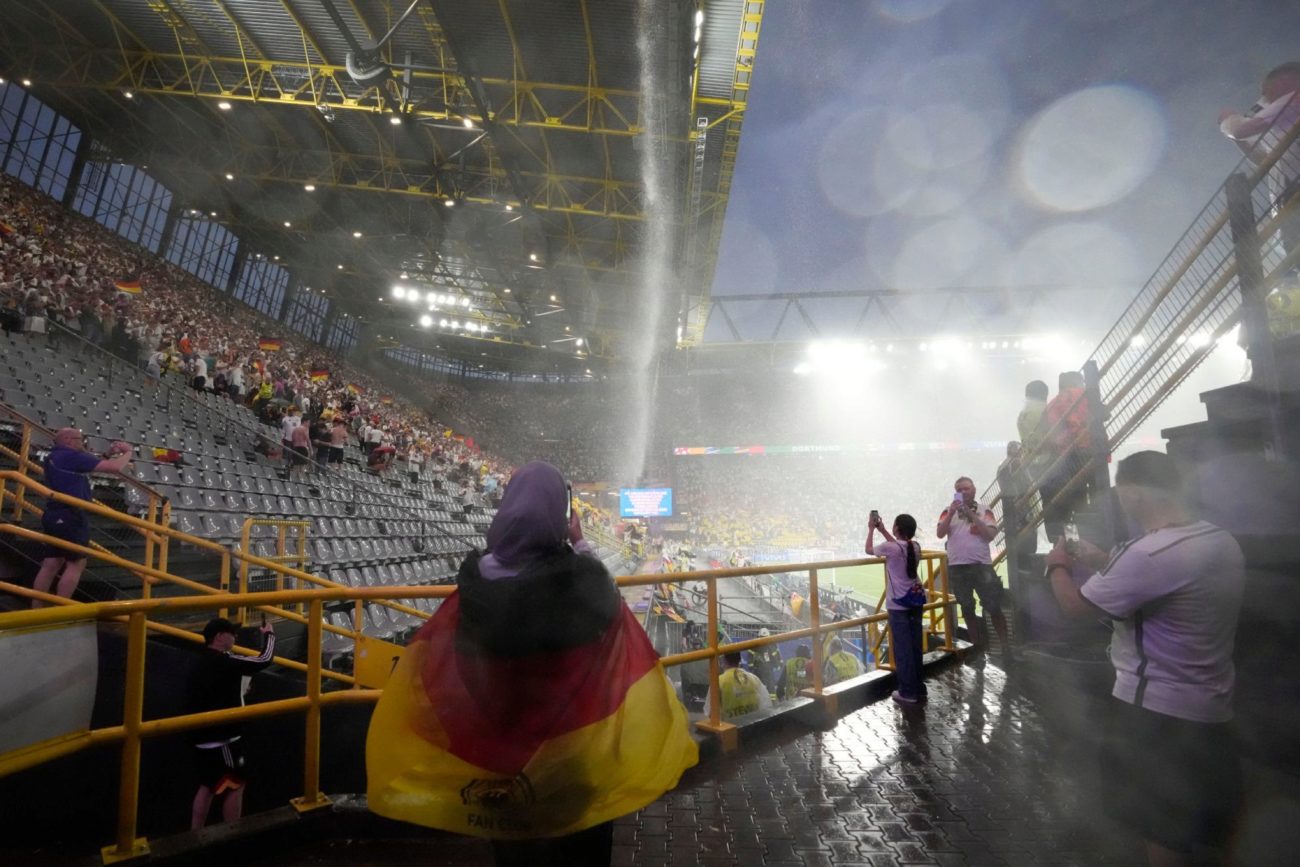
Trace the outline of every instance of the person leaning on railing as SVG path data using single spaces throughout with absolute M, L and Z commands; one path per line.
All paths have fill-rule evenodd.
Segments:
M 69 427 L 58 430 L 54 438 L 54 446 L 44 460 L 44 480 L 49 489 L 66 496 L 88 501 L 92 499 L 90 473 L 120 474 L 130 462 L 132 455 L 131 445 L 116 441 L 102 458 L 84 450 L 84 436 L 79 429 Z M 50 546 L 34 579 L 33 589 L 47 594 L 54 585 L 56 595 L 71 599 L 86 565 L 83 554 L 54 546 Z M 52 537 L 83 546 L 89 545 L 89 520 L 87 514 L 78 507 L 61 502 L 52 497 L 47 502 L 41 519 L 42 531 Z M 45 603 L 34 599 L 32 607 L 40 607 Z

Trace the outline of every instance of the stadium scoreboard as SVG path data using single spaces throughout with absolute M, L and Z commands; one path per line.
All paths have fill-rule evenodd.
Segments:
M 671 488 L 621 488 L 619 492 L 620 516 L 624 518 L 668 517 L 673 515 L 673 492 Z

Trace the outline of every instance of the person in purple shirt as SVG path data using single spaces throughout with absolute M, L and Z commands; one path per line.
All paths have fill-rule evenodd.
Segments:
M 1062 612 L 1073 617 L 1108 617 L 1114 628 L 1109 651 L 1116 678 L 1101 748 L 1102 795 L 1108 814 L 1142 836 L 1152 865 L 1191 864 L 1196 847 L 1221 845 L 1230 833 L 1242 795 L 1242 776 L 1232 730 L 1235 634 L 1244 591 L 1244 556 L 1236 540 L 1224 529 L 1190 515 L 1174 461 L 1163 453 L 1143 450 L 1118 462 L 1114 486 L 1126 515 L 1140 524 L 1144 533 L 1106 553 L 1083 542 L 1077 555 L 1067 550 L 1063 538 L 1047 557 L 1048 577 Z M 1075 563 L 1098 570 L 1080 585 L 1074 578 Z
M 80 430 L 71 427 L 60 429 L 55 435 L 53 448 L 44 460 L 44 477 L 46 486 L 58 493 L 84 500 L 92 500 L 89 473 L 121 473 L 131 459 L 130 445 L 115 442 L 108 455 L 102 458 L 84 450 L 84 437 Z M 50 545 L 32 585 L 36 591 L 48 593 L 53 585 L 58 596 L 70 599 L 77 586 L 85 566 L 85 557 L 79 553 Z M 42 516 L 42 529 L 47 535 L 83 546 L 89 543 L 89 522 L 86 513 L 79 508 L 50 497 Z M 41 607 L 44 603 L 35 599 L 32 607 Z

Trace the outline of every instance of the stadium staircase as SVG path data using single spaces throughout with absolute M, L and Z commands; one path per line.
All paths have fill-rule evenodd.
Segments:
M 1027 625 L 1030 640 L 1051 640 L 1032 619 L 1035 612 L 1054 610 L 1035 543 L 1046 512 L 1067 503 L 1079 504 L 1073 515 L 1084 537 L 1106 547 L 1131 536 L 1109 483 L 1111 456 L 1221 343 L 1235 341 L 1245 349 L 1250 363 L 1249 379 L 1201 393 L 1206 419 L 1161 430 L 1168 451 L 1184 472 L 1187 496 L 1205 518 L 1231 531 L 1247 555 L 1247 590 L 1239 624 L 1236 660 L 1239 729 L 1248 749 L 1271 766 L 1300 774 L 1300 747 L 1270 705 L 1300 678 L 1300 664 L 1289 646 L 1289 614 L 1300 607 L 1300 541 L 1294 517 L 1300 507 L 1300 343 L 1296 311 L 1287 309 L 1300 295 L 1300 248 L 1284 246 L 1282 224 L 1300 222 L 1300 196 L 1279 204 L 1280 178 L 1300 178 L 1300 127 L 1267 133 L 1221 186 L 1081 368 L 1087 386 L 1080 400 L 1089 422 L 1063 456 L 1047 445 L 1025 456 L 1020 466 L 1034 468 L 1010 491 L 1003 489 L 1006 473 L 983 494 L 1000 521 L 999 560 L 1006 560 L 1020 625 Z M 1081 633 L 1100 662 L 1108 634 L 1094 629 Z M 1042 482 L 1067 480 L 1055 498 L 1040 494 Z

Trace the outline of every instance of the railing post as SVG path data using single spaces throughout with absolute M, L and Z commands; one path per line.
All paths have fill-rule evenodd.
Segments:
M 168 572 L 168 560 L 170 537 L 167 533 L 161 533 L 157 551 L 157 563 L 156 567 L 159 571 Z M 163 500 L 159 523 L 161 527 L 170 528 L 171 505 L 169 500 Z
M 824 643 L 820 628 L 821 622 L 818 583 L 818 574 L 816 569 L 809 569 L 810 616 L 810 624 L 814 631 L 813 654 L 814 668 L 812 689 L 814 694 L 821 696 L 824 684 L 823 670 L 824 664 Z
M 1229 226 L 1234 248 L 1241 301 L 1241 328 L 1238 342 L 1245 350 L 1251 363 L 1251 379 L 1270 396 L 1269 404 L 1268 433 L 1275 454 L 1284 454 L 1283 427 L 1279 422 L 1276 401 L 1279 385 L 1273 343 L 1268 325 L 1265 278 L 1255 212 L 1250 182 L 1245 174 L 1239 172 L 1230 175 L 1225 184 Z
M 219 585 L 222 593 L 229 593 L 231 565 L 230 555 L 229 551 L 223 551 L 221 555 L 221 561 L 219 579 Z M 219 613 L 219 617 L 226 618 L 228 615 L 228 610 L 223 607 Z M 243 615 L 246 609 L 241 608 L 241 624 L 246 622 Z
M 323 601 L 317 598 L 310 601 L 307 628 L 307 697 L 310 703 L 305 715 L 306 720 L 303 795 L 291 801 L 292 806 L 301 813 L 329 805 L 331 801 L 320 790 L 321 698 Z
M 1252 363 L 1252 378 L 1267 388 L 1276 388 L 1275 370 L 1273 366 L 1272 343 L 1268 328 L 1261 247 L 1250 183 L 1245 174 L 1238 172 L 1229 176 L 1224 187 L 1227 204 L 1230 233 L 1233 241 L 1242 306 L 1241 329 L 1239 343 L 1246 351 Z
M 24 422 L 22 426 L 22 434 L 17 471 L 24 476 L 28 476 L 28 466 L 31 442 L 31 426 Z M 25 501 L 25 485 L 18 484 L 16 491 L 14 513 L 14 522 L 21 523 Z
M 709 694 L 708 703 L 710 710 L 708 719 L 697 722 L 696 726 L 699 730 L 711 733 L 718 737 L 723 752 L 733 751 L 738 745 L 738 728 L 730 723 L 721 720 L 721 697 L 719 683 L 719 662 L 717 654 L 718 642 L 718 599 L 716 589 L 716 579 L 708 579 L 707 584 L 707 610 L 708 646 L 711 652 L 709 660 Z
M 105 864 L 123 861 L 148 854 L 149 848 L 146 840 L 135 836 L 137 823 L 141 746 L 140 728 L 142 723 L 146 656 L 146 615 L 138 611 L 129 615 L 123 718 L 124 735 L 121 758 L 117 828 L 115 844 L 101 849 L 101 856 Z

